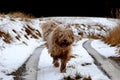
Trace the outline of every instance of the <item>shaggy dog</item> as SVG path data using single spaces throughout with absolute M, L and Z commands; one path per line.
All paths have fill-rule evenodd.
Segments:
M 55 67 L 59 67 L 59 62 L 58 62 L 60 58 L 61 62 L 60 71 L 62 72 L 66 72 L 66 64 L 71 57 L 72 57 L 71 52 L 71 45 L 73 44 L 74 40 L 74 36 L 73 32 L 70 28 L 59 26 L 56 22 L 52 21 L 47 21 L 49 22 L 43 23 L 44 24 L 40 27 L 42 27 L 43 33 L 43 39 L 46 40 L 46 44 L 48 49 L 48 51 L 51 55 L 51 56 L 53 59 L 53 63 Z
M 47 22 L 42 24 L 41 26 L 42 30 L 42 34 L 43 32 L 42 36 L 45 41 L 47 41 L 48 36 L 53 30 L 54 29 L 59 25 L 54 21 L 47 21 Z

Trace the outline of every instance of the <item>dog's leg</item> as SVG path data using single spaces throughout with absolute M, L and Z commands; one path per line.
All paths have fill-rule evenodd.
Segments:
M 54 57 L 53 58 L 53 63 L 55 67 L 59 67 L 59 65 L 58 58 Z
M 62 58 L 61 61 L 61 65 L 60 70 L 62 73 L 66 72 L 66 64 L 68 60 L 67 58 Z

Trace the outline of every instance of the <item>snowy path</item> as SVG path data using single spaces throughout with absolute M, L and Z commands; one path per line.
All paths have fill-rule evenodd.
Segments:
M 105 58 L 105 57 L 100 55 L 95 49 L 91 47 L 91 41 L 93 40 L 90 40 L 86 41 L 83 45 L 84 47 L 93 58 L 97 61 L 98 65 L 104 72 L 105 73 L 113 80 L 119 80 L 120 78 L 120 74 L 119 76 L 120 72 L 120 67 L 117 65 L 118 64 L 113 61 L 107 58 Z
M 63 78 L 69 76 L 76 80 L 75 77 L 76 73 L 77 74 L 81 75 L 82 78 L 80 79 L 78 80 L 82 80 L 81 79 L 87 77 L 91 76 L 92 80 L 110 80 L 96 65 L 94 62 L 93 58 L 90 56 L 86 50 L 82 45 L 82 44 L 87 40 L 83 39 L 73 46 L 74 50 L 73 48 L 72 53 L 77 55 L 76 58 L 71 59 L 67 64 L 66 68 L 67 67 L 66 73 L 60 73 L 59 68 L 60 67 L 56 68 L 54 67 L 52 63 L 52 59 L 48 53 L 47 49 L 45 47 L 42 51 L 40 57 L 38 68 L 38 73 L 37 80 L 61 80 L 61 79 L 63 80 Z
M 95 49 L 91 47 L 91 44 L 92 40 L 88 40 L 84 42 L 83 45 L 83 46 L 88 52 L 96 61 L 97 62 L 95 62 L 97 66 L 101 69 L 102 72 L 103 70 L 103 73 L 113 80 L 119 80 L 120 78 L 119 73 L 120 75 L 120 68 L 116 63 L 109 59 L 105 58 L 105 57 L 100 55 Z M 40 47 L 36 49 L 33 54 L 27 62 L 26 65 L 26 70 L 25 74 L 27 75 L 23 76 L 24 80 L 40 80 L 40 71 L 38 69 L 39 59 L 43 49 L 44 49 L 44 47 Z M 51 72 L 51 71 L 50 72 L 50 74 L 56 74 L 56 75 L 58 74 L 59 76 L 56 76 L 57 78 L 62 77 L 60 75 L 63 75 L 58 72 L 59 73 L 57 73 L 54 71 Z M 51 69 L 55 70 L 56 69 L 51 68 L 53 69 L 50 68 L 46 70 L 48 70 L 53 70 Z M 49 57 L 48 59 L 46 55 L 46 57 L 50 63 L 52 61 L 49 61 Z M 59 71 L 58 68 L 57 71 Z M 50 76 L 51 77 L 54 75 Z M 49 71 L 45 71 L 47 72 Z M 49 73 L 45 73 L 47 74 Z
M 36 49 L 35 50 L 33 54 L 26 63 L 26 72 L 22 74 L 25 74 L 25 76 L 23 76 L 24 80 L 37 80 L 37 73 L 38 67 L 39 57 L 43 48 L 45 47 L 43 46 L 41 46 Z

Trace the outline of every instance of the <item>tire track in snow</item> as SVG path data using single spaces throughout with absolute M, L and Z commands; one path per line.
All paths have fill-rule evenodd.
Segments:
M 120 78 L 120 74 L 119 76 L 120 72 L 120 68 L 117 64 L 117 63 L 109 59 L 104 57 L 105 56 L 100 55 L 99 51 L 98 53 L 94 48 L 92 48 L 91 44 L 92 40 L 89 40 L 85 42 L 84 41 L 83 46 L 92 57 L 94 58 L 95 62 L 97 65 L 104 73 L 105 74 L 112 80 L 119 80 Z
M 35 50 L 32 55 L 25 64 L 26 65 L 25 68 L 26 66 L 26 70 L 23 74 L 25 75 L 21 77 L 24 79 L 22 80 L 37 80 L 37 76 L 38 66 L 39 59 L 42 49 L 43 51 L 44 46 L 41 46 L 36 49 Z

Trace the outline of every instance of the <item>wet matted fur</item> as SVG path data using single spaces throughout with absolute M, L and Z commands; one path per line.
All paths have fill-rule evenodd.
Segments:
M 41 26 L 43 35 L 42 33 L 42 35 L 44 40 L 46 41 L 48 37 L 48 35 L 59 25 L 54 21 L 47 21 L 45 24 L 44 22 Z
M 60 71 L 62 72 L 66 72 L 66 64 L 71 57 L 71 48 L 74 41 L 74 36 L 73 32 L 70 28 L 66 27 L 62 27 L 55 23 L 56 22 L 50 21 L 52 22 L 48 22 L 42 26 L 43 32 L 43 36 L 44 40 L 46 40 L 47 47 L 49 52 L 51 55 L 52 58 L 53 56 L 53 63 L 55 67 L 58 67 L 59 65 L 58 59 L 59 60 L 60 58 L 61 62 Z

